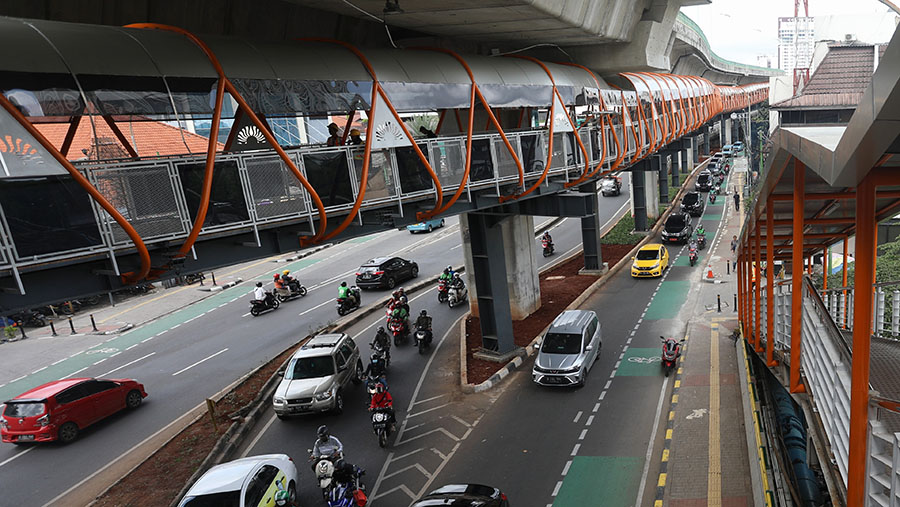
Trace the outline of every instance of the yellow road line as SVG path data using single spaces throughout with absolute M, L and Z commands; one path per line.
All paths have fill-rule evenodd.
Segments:
M 719 368 L 718 324 L 714 323 L 711 328 L 710 355 L 709 396 L 709 437 L 708 482 L 707 505 L 711 507 L 721 507 L 721 492 L 720 419 L 719 408 L 720 404 L 719 379 Z

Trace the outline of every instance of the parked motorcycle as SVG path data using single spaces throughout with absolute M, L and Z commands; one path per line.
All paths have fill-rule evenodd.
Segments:
M 681 349 L 684 339 L 679 341 L 672 338 L 666 338 L 662 336 L 660 338 L 663 343 L 662 348 L 662 367 L 666 377 L 676 367 L 677 360 L 681 353 Z
M 405 320 L 397 317 L 389 317 L 388 328 L 393 336 L 394 345 L 399 346 L 409 335 L 409 330 Z
M 548 257 L 553 254 L 555 250 L 553 242 L 543 239 L 541 241 L 542 244 L 543 254 L 544 257 Z
M 46 326 L 48 322 L 45 316 L 33 310 L 25 310 L 9 317 L 20 325 L 26 327 L 41 327 Z
M 373 430 L 378 439 L 379 446 L 383 448 L 386 446 L 391 433 L 392 427 L 390 415 L 389 411 L 385 409 L 376 409 L 372 411 L 371 417 Z
M 465 302 L 467 297 L 467 288 L 464 286 L 460 287 L 451 287 L 448 292 L 448 302 L 450 309 Z
M 340 316 L 343 316 L 359 308 L 360 307 L 361 297 L 360 289 L 355 286 L 350 288 L 351 293 L 356 297 L 352 298 L 336 298 L 336 305 L 337 311 Z
M 415 335 L 415 343 L 418 348 L 419 353 L 424 354 L 426 350 L 430 345 L 432 341 L 432 330 L 420 327 L 417 327 Z
M 439 303 L 443 303 L 447 301 L 448 297 L 448 292 L 449 280 L 439 280 L 438 285 L 438 293 L 437 295 Z
M 267 291 L 265 294 L 266 295 L 264 300 L 251 300 L 250 305 L 250 312 L 254 317 L 270 310 L 274 310 L 278 308 L 281 302 L 275 297 L 273 293 Z
M 692 240 L 689 245 L 689 256 L 690 266 L 694 266 L 698 259 L 698 248 L 696 240 Z
M 292 283 L 285 287 L 279 289 L 275 288 L 275 293 L 279 300 L 279 301 L 284 302 L 299 297 L 304 297 L 307 293 L 307 289 L 298 283 Z

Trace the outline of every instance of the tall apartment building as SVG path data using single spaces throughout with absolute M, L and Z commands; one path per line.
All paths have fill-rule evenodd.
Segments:
M 808 68 L 812 58 L 815 42 L 814 17 L 778 17 L 778 67 L 790 74 L 794 68 Z

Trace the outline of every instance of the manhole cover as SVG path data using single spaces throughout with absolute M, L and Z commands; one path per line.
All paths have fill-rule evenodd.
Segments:
M 559 280 L 567 278 L 564 276 L 550 276 L 545 279 L 549 281 L 552 280 Z

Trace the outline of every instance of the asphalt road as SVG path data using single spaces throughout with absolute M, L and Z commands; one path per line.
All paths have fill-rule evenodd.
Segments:
M 446 227 L 429 234 L 412 235 L 404 231 L 390 231 L 344 242 L 293 263 L 279 265 L 272 272 L 290 268 L 310 291 L 303 299 L 286 302 L 277 310 L 256 318 L 247 314 L 250 295 L 242 288 L 225 291 L 54 364 L 36 364 L 34 373 L 0 388 L 0 399 L 7 399 L 44 382 L 70 376 L 134 378 L 144 383 L 149 394 L 140 410 L 120 414 L 85 430 L 77 441 L 68 445 L 0 445 L 0 490 L 4 491 L 0 505 L 41 505 L 56 500 L 97 471 L 202 402 L 314 330 L 338 318 L 333 303 L 339 281 L 352 282 L 357 267 L 370 257 L 396 255 L 418 262 L 421 276 L 435 275 L 447 264 L 459 265 L 463 262 L 456 217 L 447 219 Z M 384 457 L 370 432 L 369 421 L 362 411 L 363 392 L 361 386 L 346 396 L 347 411 L 339 418 L 327 416 L 273 423 L 271 431 L 290 431 L 274 441 L 288 440 L 293 445 L 276 447 L 302 462 L 320 420 L 335 425 L 335 432 L 353 426 L 360 441 L 345 437 L 345 444 L 353 448 L 374 447 L 359 463 L 367 467 L 380 467 Z M 397 350 L 392 359 L 391 389 L 399 401 L 412 399 L 412 393 L 430 355 L 421 357 L 407 345 L 407 350 Z M 466 309 L 438 307 L 433 289 L 411 303 L 414 312 L 425 308 L 434 313 L 435 335 L 439 338 Z M 539 262 L 550 262 L 581 245 L 579 220 L 564 220 L 552 231 L 559 255 L 545 259 L 539 255 L 539 242 L 534 245 Z M 382 319 L 377 312 L 354 327 L 350 334 L 363 334 L 358 341 L 368 357 L 368 343 L 375 330 L 367 327 Z M 628 202 L 627 192 L 620 197 L 599 198 L 601 216 L 610 217 Z M 363 291 L 363 305 L 388 296 L 389 291 Z M 444 374 L 458 384 L 458 366 L 446 370 Z M 268 440 L 261 440 L 255 453 L 269 452 Z M 438 352 L 458 356 L 446 344 Z M 310 489 L 301 486 L 302 498 L 307 498 Z M 536 226 L 549 220 L 535 217 Z M 259 279 L 269 283 L 270 274 Z M 358 415 L 351 407 L 360 406 Z
M 318 425 L 325 424 L 344 442 L 346 459 L 367 469 L 366 483 L 374 506 L 403 506 L 442 484 L 479 482 L 499 487 L 510 496 L 512 505 L 584 505 L 631 506 L 644 500 L 652 501 L 652 493 L 639 500 L 639 491 L 653 491 L 657 454 L 651 451 L 660 434 L 658 423 L 671 385 L 660 369 L 660 336 L 683 336 L 691 309 L 683 307 L 702 270 L 705 249 L 697 266 L 690 268 L 683 245 L 670 246 L 672 266 L 661 279 L 632 279 L 628 268 L 621 271 L 581 306 L 600 314 L 604 340 L 601 354 L 590 373 L 586 387 L 578 389 L 539 388 L 530 381 L 531 360 L 491 392 L 464 396 L 458 388 L 459 346 L 455 331 L 461 311 L 438 308 L 433 290 L 417 295 L 413 309 L 425 308 L 436 315 L 436 336 L 446 336 L 427 357 L 420 356 L 409 347 L 394 350 L 389 380 L 400 427 L 387 449 L 379 449 L 364 407 L 366 396 L 361 386 L 347 396 L 344 414 L 278 421 L 270 411 L 241 451 L 246 455 L 284 451 L 303 464 Z M 300 504 L 318 504 L 320 497 L 309 468 L 301 468 Z M 701 218 L 711 244 L 721 219 L 723 198 Z M 380 319 L 368 319 L 353 328 L 350 333 L 367 337 Z

